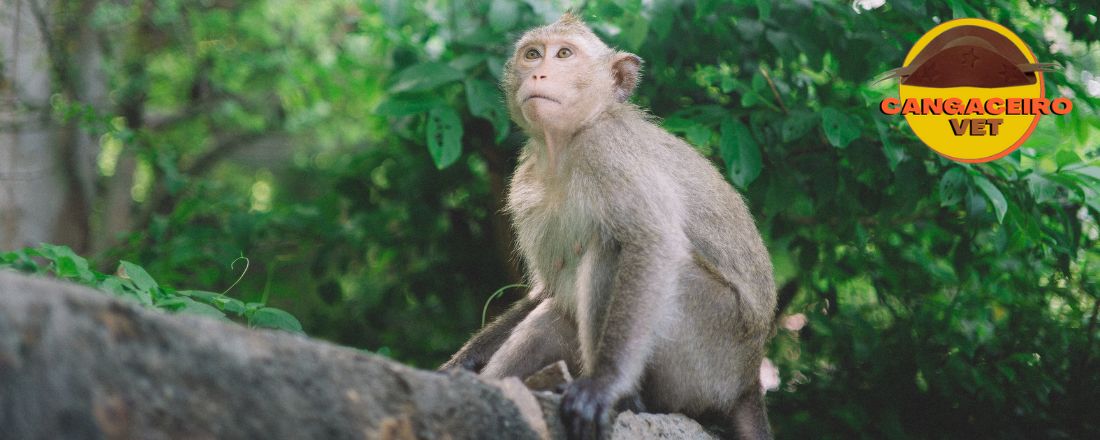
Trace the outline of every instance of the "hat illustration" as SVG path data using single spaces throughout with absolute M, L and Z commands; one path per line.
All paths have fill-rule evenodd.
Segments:
M 899 78 L 900 84 L 936 88 L 959 87 L 967 86 L 972 87 L 993 88 L 1036 84 L 1036 72 L 1053 70 L 1059 66 L 1053 63 L 1031 63 L 1022 50 L 1005 36 L 990 29 L 971 25 L 965 25 L 950 29 L 937 36 L 922 49 L 907 66 L 884 72 L 877 82 L 892 78 Z

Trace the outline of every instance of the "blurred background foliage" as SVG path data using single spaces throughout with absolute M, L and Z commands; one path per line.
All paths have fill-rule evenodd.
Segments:
M 52 93 L 48 109 L 21 108 L 79 128 L 96 140 L 85 240 L 62 240 L 107 271 L 120 259 L 138 262 L 162 284 L 221 292 L 241 275 L 228 265 L 243 254 L 252 266 L 230 295 L 249 302 L 263 298 L 298 317 L 307 333 L 426 368 L 439 364 L 480 325 L 483 303 L 498 288 L 521 280 L 501 202 L 523 135 L 509 123 L 497 88 L 501 67 L 519 33 L 574 8 L 608 42 L 644 58 L 644 79 L 634 99 L 705 154 L 743 191 L 771 250 L 780 284 L 780 324 L 801 313 L 805 327 L 782 325 L 769 351 L 783 383 L 768 396 L 772 422 L 780 438 L 1087 438 L 1100 434 L 1100 347 L 1097 336 L 1100 194 L 1100 6 L 1092 0 L 920 1 L 697 1 L 319 0 L 306 3 L 281 0 L 0 0 L 8 12 L 17 1 L 30 5 L 48 45 Z M 965 165 L 941 158 L 919 143 L 902 119 L 877 112 L 879 99 L 898 95 L 895 82 L 872 83 L 876 75 L 900 64 L 913 41 L 940 22 L 961 17 L 984 17 L 1014 29 L 1043 62 L 1058 62 L 1063 71 L 1046 75 L 1047 97 L 1072 97 L 1072 114 L 1043 117 L 1034 135 L 1015 153 L 987 164 Z M 75 40 L 96 37 L 106 99 L 91 104 L 66 83 L 84 81 Z M 514 288 L 490 305 L 490 316 L 522 293 Z M 112 203 L 108 193 L 120 186 L 127 203 Z

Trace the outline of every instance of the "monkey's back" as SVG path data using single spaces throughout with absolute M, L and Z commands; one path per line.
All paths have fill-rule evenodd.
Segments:
M 682 200 L 685 213 L 682 227 L 690 243 L 693 257 L 709 267 L 736 288 L 747 320 L 744 324 L 755 329 L 770 329 L 776 301 L 772 266 L 769 255 L 743 198 L 723 177 L 713 163 L 686 142 L 663 129 L 641 110 L 631 105 L 625 104 L 607 112 L 607 118 L 597 124 L 617 126 L 621 134 L 606 141 L 623 143 L 631 152 L 622 155 L 623 160 L 637 163 L 631 166 L 651 172 L 667 174 L 667 178 L 661 179 L 672 183 Z
M 737 394 L 753 386 L 771 328 L 776 300 L 770 257 L 742 197 L 722 176 L 714 165 L 689 144 L 658 126 L 642 111 L 632 106 L 624 105 L 609 112 L 589 130 L 601 135 L 580 142 L 614 143 L 601 149 L 617 155 L 621 171 L 644 170 L 654 185 L 669 185 L 681 202 L 680 225 L 686 238 L 688 261 L 668 264 L 682 264 L 677 293 L 680 322 L 657 328 L 665 328 L 655 349 L 642 386 L 644 399 L 657 410 L 674 411 L 695 415 L 715 409 L 728 410 Z

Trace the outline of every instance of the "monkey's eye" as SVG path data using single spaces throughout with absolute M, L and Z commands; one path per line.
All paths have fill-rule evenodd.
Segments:
M 573 53 L 571 49 L 563 47 L 563 48 L 559 49 L 559 50 L 556 55 L 557 58 L 566 58 L 570 57 Z
M 534 60 L 540 58 L 541 55 L 537 49 L 532 48 L 527 50 L 524 55 L 524 58 L 528 60 Z

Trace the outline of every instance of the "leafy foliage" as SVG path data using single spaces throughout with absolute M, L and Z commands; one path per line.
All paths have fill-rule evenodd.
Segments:
M 49 273 L 63 279 L 94 288 L 141 305 L 174 313 L 182 313 L 207 316 L 225 320 L 236 318 L 245 322 L 251 327 L 279 329 L 290 332 L 304 334 L 302 327 L 296 318 L 284 311 L 255 302 L 246 303 L 221 293 L 192 290 L 178 290 L 158 284 L 142 266 L 126 261 L 120 261 L 116 274 L 104 274 L 91 269 L 87 260 L 77 255 L 69 247 L 46 244 L 33 248 L 26 248 L 12 252 L 0 253 L 0 269 L 13 269 L 28 273 L 39 274 Z M 39 264 L 36 258 L 44 261 L 46 266 Z
M 236 277 L 215 268 L 244 252 L 257 266 L 235 289 L 245 301 L 275 304 L 299 317 L 312 335 L 371 349 L 420 366 L 436 366 L 479 326 L 485 297 L 516 280 L 508 226 L 499 206 L 523 136 L 510 126 L 496 83 L 518 35 L 574 7 L 607 42 L 640 55 L 646 73 L 633 100 L 707 156 L 744 194 L 768 243 L 781 284 L 781 314 L 804 313 L 810 323 L 799 331 L 781 330 L 770 350 L 784 384 L 767 398 L 778 437 L 1090 438 L 1100 432 L 1098 317 L 1100 264 L 1100 116 L 1097 112 L 1097 8 L 1094 1 L 994 1 L 786 2 L 701 0 L 555 2 L 492 0 L 418 2 L 327 0 L 309 3 L 245 0 L 230 2 L 100 2 L 91 17 L 114 48 L 105 58 L 117 106 L 99 115 L 79 102 L 55 101 L 57 116 L 76 118 L 102 141 L 98 168 L 104 188 L 117 181 L 128 160 L 134 164 L 132 232 L 93 261 L 138 260 L 163 283 L 224 287 Z M 897 92 L 892 83 L 873 84 L 875 75 L 899 65 L 913 41 L 938 23 L 960 17 L 983 17 L 1013 28 L 1043 62 L 1057 62 L 1065 69 L 1045 76 L 1048 97 L 1072 96 L 1075 110 L 1066 116 L 1043 116 L 1031 138 L 1017 152 L 987 164 L 962 165 L 937 156 L 917 140 L 901 118 L 880 115 L 878 101 Z M 52 265 L 65 278 L 99 280 L 91 265 L 73 259 Z M 210 298 L 176 294 L 234 317 Z M 6 265 L 26 265 L 30 256 L 7 256 Z M 284 315 L 263 312 L 261 322 L 282 322 Z M 151 117 L 131 118 L 135 104 Z M 149 292 L 155 306 L 164 287 Z

